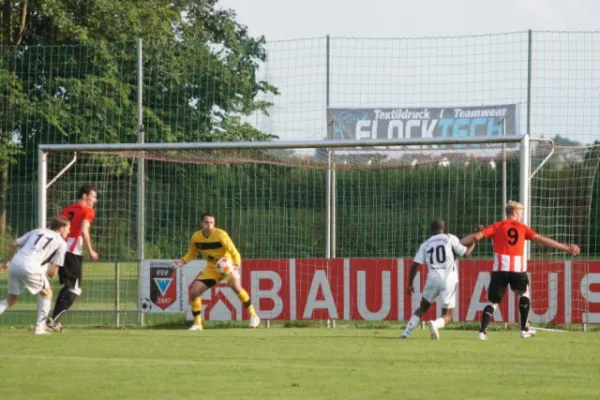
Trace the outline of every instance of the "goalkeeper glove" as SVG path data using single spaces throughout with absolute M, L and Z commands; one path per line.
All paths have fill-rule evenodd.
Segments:
M 180 260 L 175 260 L 173 261 L 171 266 L 174 271 L 175 269 L 175 271 L 179 269 L 184 265 L 183 261 L 179 259 Z

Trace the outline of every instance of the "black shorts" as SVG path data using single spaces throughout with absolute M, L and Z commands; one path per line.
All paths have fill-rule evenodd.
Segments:
M 215 279 L 199 279 L 199 281 L 206 285 L 208 289 L 209 289 L 216 285 L 216 283 L 217 283 Z
M 488 291 L 488 300 L 493 303 L 500 303 L 504 296 L 508 285 L 510 285 L 511 290 L 516 293 L 521 294 L 527 291 L 529 283 L 529 279 L 527 273 L 523 273 L 502 271 L 493 271 L 491 275 L 491 279 Z
M 81 287 L 82 275 L 82 268 L 83 258 L 81 255 L 77 255 L 67 252 L 65 256 L 65 261 L 63 266 L 59 268 L 59 275 L 60 283 L 68 287 L 68 289 L 78 289 Z

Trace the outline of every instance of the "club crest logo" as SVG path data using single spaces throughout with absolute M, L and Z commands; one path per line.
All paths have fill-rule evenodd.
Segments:
M 176 272 L 168 266 L 151 266 L 149 276 L 150 282 L 150 299 L 154 305 L 164 310 L 176 302 L 177 298 Z

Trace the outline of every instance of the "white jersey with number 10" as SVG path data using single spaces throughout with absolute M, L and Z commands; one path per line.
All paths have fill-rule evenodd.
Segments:
M 455 261 L 455 256 L 463 256 L 468 249 L 461 244 L 458 238 L 452 234 L 440 233 L 432 236 L 425 241 L 420 247 L 413 261 L 420 264 L 427 264 L 429 271 L 428 280 L 431 279 L 446 281 L 458 282 L 458 274 Z

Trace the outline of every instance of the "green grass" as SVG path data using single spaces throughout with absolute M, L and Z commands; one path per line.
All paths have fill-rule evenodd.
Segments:
M 2 328 L 0 332 L 0 353 L 1 399 L 109 399 L 442 399 L 597 399 L 600 392 L 600 350 L 598 333 L 559 333 L 541 332 L 533 340 L 522 340 L 516 331 L 491 332 L 488 342 L 476 341 L 474 331 L 442 331 L 442 341 L 431 341 L 425 331 L 417 330 L 409 341 L 398 340 L 400 329 L 307 328 L 237 329 L 209 329 L 202 332 L 188 332 L 184 330 L 135 329 L 125 330 L 73 330 L 45 337 L 34 337 L 29 330 Z

